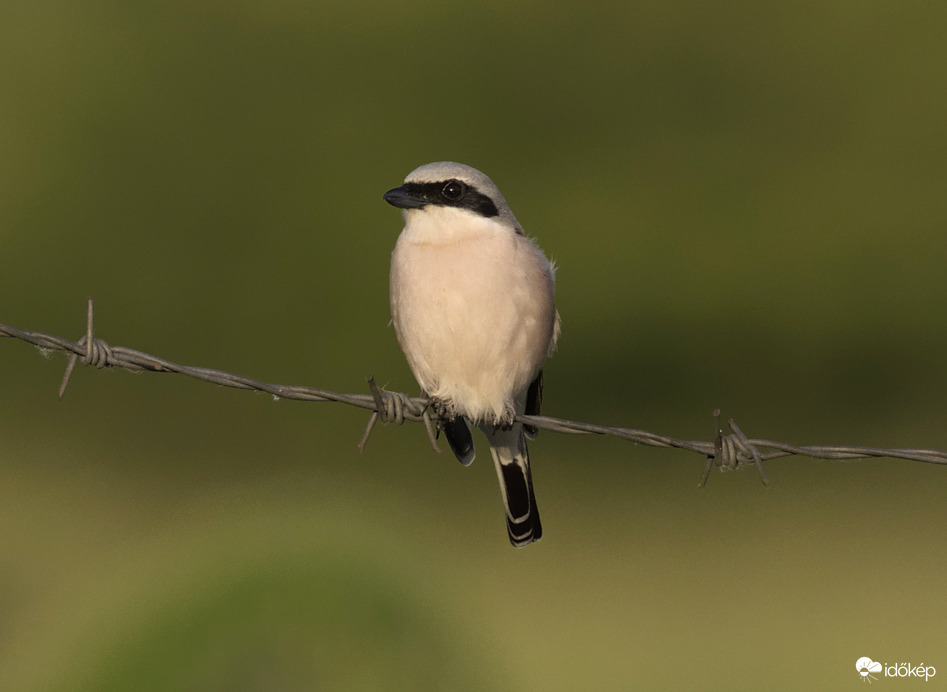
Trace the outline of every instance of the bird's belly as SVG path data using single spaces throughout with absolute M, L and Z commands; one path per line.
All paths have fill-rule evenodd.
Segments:
M 497 238 L 441 245 L 398 243 L 392 263 L 392 312 L 397 335 L 416 379 L 427 394 L 452 403 L 456 411 L 477 420 L 500 417 L 511 407 L 533 379 L 545 358 L 552 332 L 551 295 L 546 295 L 549 280 L 540 264 L 520 255 L 515 239 Z

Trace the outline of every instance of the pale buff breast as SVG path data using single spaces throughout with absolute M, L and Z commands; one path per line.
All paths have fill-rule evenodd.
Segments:
M 528 239 L 487 220 L 471 219 L 459 226 L 454 218 L 447 231 L 434 215 L 427 214 L 421 223 L 410 223 L 399 239 L 392 257 L 391 286 L 392 316 L 397 335 L 416 380 L 429 395 L 453 402 L 456 410 L 476 420 L 498 417 L 515 404 L 543 364 L 552 338 L 555 318 L 553 270 L 541 251 Z

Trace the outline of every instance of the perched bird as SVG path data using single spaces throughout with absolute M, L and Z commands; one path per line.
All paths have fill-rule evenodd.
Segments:
M 405 224 L 392 254 L 390 274 L 390 300 L 392 319 L 398 340 L 412 372 L 441 419 L 443 431 L 453 452 L 464 466 L 474 461 L 474 449 L 469 422 L 479 427 L 487 437 L 503 497 L 510 543 L 519 548 L 541 538 L 542 529 L 533 489 L 526 438 L 534 438 L 538 430 L 514 421 L 516 414 L 539 415 L 544 360 L 555 348 L 561 324 L 554 303 L 554 267 L 531 238 L 527 237 L 497 186 L 481 171 L 455 162 L 435 162 L 409 172 L 402 185 L 386 192 L 383 199 L 403 211 Z

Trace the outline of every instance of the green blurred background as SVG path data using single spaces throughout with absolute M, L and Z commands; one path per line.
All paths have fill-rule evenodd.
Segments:
M 85 300 L 96 298 L 97 336 L 179 362 L 228 370 L 270 381 L 365 393 L 368 375 L 396 390 L 416 391 L 388 323 L 386 268 L 402 219 L 380 196 L 422 162 L 450 158 L 480 167 L 498 183 L 526 229 L 559 264 L 560 351 L 545 369 L 547 414 L 708 440 L 715 406 L 752 436 L 796 443 L 947 448 L 947 137 L 947 5 L 891 2 L 400 2 L 6 2 L 0 12 L 0 322 L 77 339 L 84 331 Z M 362 455 L 355 449 L 368 415 L 348 406 L 281 401 L 172 376 L 78 369 L 62 403 L 54 395 L 66 360 L 5 338 L 0 349 L 0 690 L 613 689 L 825 689 L 857 685 L 857 657 L 941 668 L 929 687 L 947 684 L 944 595 L 947 468 L 889 459 L 844 463 L 798 459 L 771 461 L 765 489 L 752 471 L 716 475 L 698 491 L 702 458 L 608 439 L 541 434 L 531 449 L 546 538 L 521 552 L 507 543 L 494 471 L 484 450 L 470 469 L 431 451 L 420 425 L 378 427 Z

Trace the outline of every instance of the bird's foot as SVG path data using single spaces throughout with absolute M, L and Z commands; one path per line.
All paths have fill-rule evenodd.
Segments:
M 513 426 L 516 415 L 515 409 L 511 406 L 505 409 L 504 412 L 495 418 L 494 423 L 494 427 L 504 430 L 510 430 Z
M 430 408 L 441 421 L 453 421 L 457 416 L 456 409 L 451 401 L 432 397 L 431 399 Z

